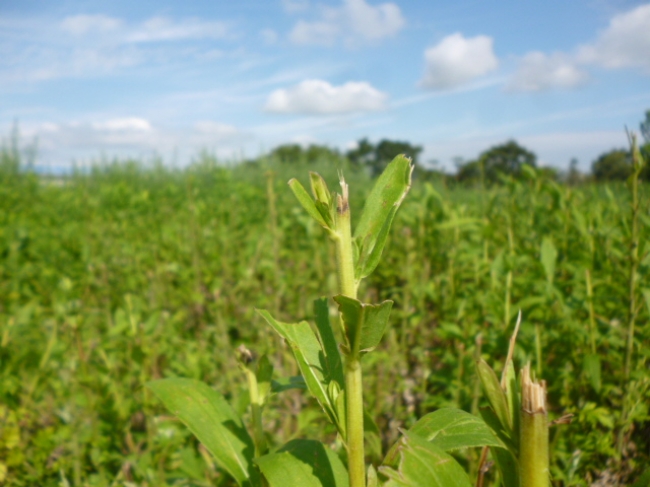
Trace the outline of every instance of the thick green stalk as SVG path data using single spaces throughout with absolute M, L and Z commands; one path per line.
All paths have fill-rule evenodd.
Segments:
M 365 474 L 365 463 L 363 417 L 363 393 L 361 364 L 358 356 L 350 355 L 346 357 L 345 373 L 346 393 L 347 439 L 349 483 L 350 487 L 365 487 L 366 483 Z M 341 178 L 342 195 L 337 196 L 337 209 L 335 234 L 337 266 L 340 290 L 343 295 L 357 299 L 357 284 L 354 273 L 354 261 L 352 243 L 350 213 L 347 184 Z
M 357 284 L 355 279 L 351 229 L 350 212 L 348 196 L 348 186 L 342 179 L 341 183 L 343 195 L 338 195 L 337 200 L 337 210 L 335 234 L 337 269 L 339 284 L 339 289 L 342 294 L 356 299 L 357 291 Z
M 361 365 L 359 360 L 349 357 L 346 363 L 345 373 L 346 391 L 348 464 L 350 487 L 365 487 L 365 463 L 364 440 L 363 417 L 363 400 L 362 377 Z
M 522 399 L 520 415 L 520 452 L 519 459 L 521 486 L 526 487 L 550 487 L 549 462 L 549 429 L 546 405 L 546 387 L 544 381 L 540 383 L 531 380 L 530 373 L 530 363 L 522 371 Z

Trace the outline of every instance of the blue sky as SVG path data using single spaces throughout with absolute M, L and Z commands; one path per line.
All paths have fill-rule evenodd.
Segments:
M 585 171 L 601 152 L 626 145 L 625 126 L 636 130 L 650 104 L 650 3 L 627 0 L 523 1 L 446 1 L 306 0 L 170 2 L 166 1 L 0 1 L 0 134 L 8 136 L 16 120 L 25 141 L 38 140 L 37 164 L 57 167 L 115 156 L 148 159 L 157 154 L 170 164 L 185 165 L 205 149 L 228 161 L 256 156 L 282 143 L 325 144 L 345 151 L 361 138 L 406 140 L 424 147 L 423 159 L 453 170 L 455 158 L 473 159 L 484 149 L 513 138 L 537 154 L 541 164 L 565 168 L 574 156 Z

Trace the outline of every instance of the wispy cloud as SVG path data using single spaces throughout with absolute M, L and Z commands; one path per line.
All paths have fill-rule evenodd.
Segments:
M 180 60 L 186 59 L 194 41 L 196 56 L 205 56 L 216 51 L 213 44 L 215 40 L 225 40 L 231 38 L 231 30 L 228 24 L 222 21 L 209 21 L 193 18 L 174 19 L 156 16 L 140 22 L 128 22 L 123 19 L 100 14 L 91 15 L 77 14 L 53 22 L 41 19 L 19 19 L 14 22 L 0 20 L 0 57 L 3 61 L 0 65 L 0 80 L 11 83 L 26 81 L 35 82 L 58 78 L 102 76 L 136 66 L 166 62 L 175 56 Z
M 298 44 L 333 45 L 341 41 L 350 46 L 354 46 L 369 42 L 373 42 L 395 35 L 405 27 L 406 23 L 399 7 L 393 3 L 383 3 L 375 6 L 367 3 L 363 0 L 344 0 L 340 7 L 320 7 L 320 14 L 316 20 L 299 20 L 295 25 L 289 35 L 291 41 Z
M 549 55 L 537 51 L 526 54 L 520 61 L 518 69 L 508 84 L 509 89 L 515 91 L 544 91 L 552 89 L 561 89 L 574 88 L 585 84 L 589 77 L 588 73 L 579 67 L 572 57 L 562 53 L 556 53 Z

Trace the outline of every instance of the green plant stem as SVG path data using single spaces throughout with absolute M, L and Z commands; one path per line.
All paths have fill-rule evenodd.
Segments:
M 519 456 L 520 478 L 522 487 L 550 487 L 549 460 L 549 429 L 546 405 L 546 388 L 543 380 L 541 383 L 531 380 L 530 371 L 530 364 L 526 364 L 521 374 L 522 398 L 520 417 L 520 451 Z
M 245 373 L 247 377 L 251 407 L 253 438 L 255 445 L 255 457 L 258 458 L 266 453 L 268 449 L 262 425 L 262 405 L 260 400 L 257 379 L 254 372 L 244 366 Z
M 347 438 L 349 487 L 366 487 L 363 418 L 363 401 L 362 372 L 359 357 L 351 355 L 346 357 L 345 374 L 346 413 L 347 421 L 346 430 Z M 351 226 L 347 184 L 341 179 L 342 194 L 337 197 L 337 213 L 335 234 L 337 266 L 340 290 L 343 295 L 357 299 L 357 284 L 354 273 L 354 259 L 352 245 Z
M 589 313 L 589 325 L 590 341 L 591 353 L 595 355 L 597 350 L 596 341 L 596 326 L 594 309 L 593 302 L 593 289 L 590 270 L 586 268 L 585 273 L 587 292 L 588 303 Z
M 365 462 L 364 441 L 363 418 L 363 400 L 362 373 L 360 361 L 358 359 L 348 358 L 345 371 L 346 392 L 347 426 L 348 466 L 350 487 L 365 487 Z
M 631 206 L 631 221 L 630 252 L 629 259 L 630 263 L 628 284 L 629 288 L 629 298 L 628 321 L 624 370 L 624 391 L 618 439 L 618 453 L 622 454 L 624 446 L 624 436 L 628 412 L 628 398 L 630 391 L 629 385 L 634 344 L 634 337 L 637 308 L 636 284 L 639 261 L 638 251 L 639 243 L 639 213 L 638 180 L 643 164 L 642 157 L 636 145 L 636 139 L 632 138 L 633 173 L 630 179 L 630 186 L 632 199 Z

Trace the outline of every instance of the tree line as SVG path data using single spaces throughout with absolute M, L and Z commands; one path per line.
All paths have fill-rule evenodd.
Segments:
M 626 180 L 632 173 L 631 153 L 629 149 L 617 148 L 603 153 L 592 162 L 590 174 L 580 173 L 577 159 L 570 160 L 567 170 L 545 167 L 538 167 L 537 155 L 512 139 L 483 151 L 477 158 L 467 161 L 458 159 L 456 163 L 457 169 L 456 174 L 449 174 L 435 167 L 436 163 L 424 164 L 420 158 L 423 148 L 405 141 L 383 139 L 374 144 L 364 137 L 356 143 L 356 147 L 344 152 L 326 146 L 312 145 L 306 147 L 296 144 L 281 145 L 270 152 L 269 157 L 286 163 L 312 163 L 319 160 L 346 159 L 353 168 L 368 170 L 374 176 L 379 175 L 390 161 L 398 154 L 405 154 L 411 158 L 416 167 L 417 177 L 423 179 L 440 179 L 453 180 L 463 183 L 476 183 L 491 184 L 498 183 L 503 177 L 522 178 L 526 166 L 531 167 L 551 178 L 565 181 L 574 184 L 590 180 L 601 181 Z M 650 109 L 639 126 L 641 135 L 641 151 L 650 159 Z M 642 180 L 650 181 L 650 166 L 646 166 L 640 176 Z

